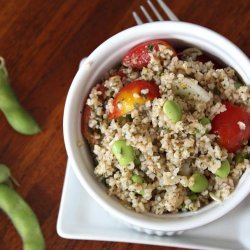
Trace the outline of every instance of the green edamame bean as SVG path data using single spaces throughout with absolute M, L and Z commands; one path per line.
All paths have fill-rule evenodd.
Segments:
M 221 178 L 223 178 L 227 177 L 230 172 L 230 164 L 228 160 L 223 161 L 221 163 L 221 167 L 218 169 L 217 170 L 215 173 L 215 175 L 216 175 Z
M 0 164 L 0 177 L 2 177 L 0 184 L 0 207 L 8 216 L 14 225 L 16 229 L 21 237 L 23 241 L 23 250 L 32 250 L 34 249 L 41 250 L 45 249 L 45 244 L 43 236 L 37 219 L 34 213 L 27 203 L 12 189 L 12 184 L 10 179 L 11 178 L 11 173 L 8 167 L 4 164 Z
M 21 106 L 14 93 L 9 83 L 8 75 L 6 67 L 5 67 L 3 58 L 0 57 L 0 109 L 4 114 L 7 120 L 12 127 L 14 129 L 18 132 L 27 135 L 33 135 L 39 133 L 41 130 L 39 126 L 30 114 Z
M 4 184 L 0 184 L 0 207 L 8 216 L 14 225 L 17 231 L 22 239 L 23 243 L 23 250 L 45 250 L 45 242 L 40 228 L 39 223 L 34 213 L 27 203 L 11 188 Z
M 204 126 L 205 126 L 211 123 L 209 119 L 206 117 L 204 117 L 200 119 L 199 122 Z
M 33 135 L 39 133 L 41 130 L 37 123 L 36 122 L 29 113 L 24 110 L 20 105 L 19 107 L 3 109 L 2 110 L 7 120 L 12 127 L 14 129 L 18 132 L 22 134 L 29 135 Z
M 112 146 L 112 151 L 115 156 L 120 164 L 120 165 L 125 166 L 126 166 L 130 163 L 134 162 L 135 158 L 135 153 L 133 147 L 129 145 L 127 145 L 125 140 L 118 140 L 114 142 Z
M 6 165 L 2 164 L 0 164 L 0 184 L 5 182 L 9 180 L 8 179 L 11 177 L 11 173 L 9 169 Z
M 170 120 L 174 123 L 175 123 L 181 120 L 182 118 L 182 112 L 181 108 L 179 104 L 171 100 L 169 100 L 165 102 L 163 106 L 163 110 L 164 112 Z
M 131 178 L 134 183 L 141 184 L 143 183 L 143 178 L 141 176 L 137 175 L 133 175 Z
M 189 186 L 188 186 L 191 191 L 195 193 L 199 193 L 205 191 L 208 187 L 208 181 L 207 179 L 203 174 L 199 173 L 194 173 L 190 178 L 189 182 L 190 182 Z

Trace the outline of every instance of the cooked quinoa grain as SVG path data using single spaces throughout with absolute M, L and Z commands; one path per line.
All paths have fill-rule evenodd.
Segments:
M 224 200 L 232 193 L 245 170 L 250 167 L 249 157 L 250 151 L 248 141 L 235 153 L 230 152 L 220 145 L 217 135 L 210 133 L 212 126 L 211 121 L 219 114 L 227 110 L 224 101 L 229 101 L 249 111 L 250 101 L 250 90 L 249 86 L 237 84 L 239 80 L 235 71 L 230 67 L 216 68 L 210 60 L 204 63 L 196 59 L 203 53 L 199 50 L 192 48 L 185 50 L 177 57 L 172 50 L 160 44 L 158 52 L 151 48 L 149 52 L 150 58 L 148 65 L 140 69 L 122 65 L 110 71 L 101 85 L 105 87 L 101 90 L 97 86 L 92 89 L 86 102 L 90 109 L 88 125 L 91 135 L 90 146 L 96 162 L 94 173 L 106 186 L 109 194 L 116 197 L 127 207 L 141 213 L 149 212 L 157 214 L 194 211 L 206 205 L 215 199 Z M 133 93 L 131 84 L 131 93 L 127 92 L 123 95 L 122 89 L 133 81 L 138 81 L 138 86 L 146 81 L 154 82 L 159 92 L 154 91 L 155 97 L 150 99 L 151 89 L 145 88 Z M 167 100 L 177 104 L 183 115 L 173 122 L 164 111 L 164 104 Z M 126 152 L 122 146 L 112 153 L 112 145 L 122 139 L 126 148 L 130 147 L 130 155 L 129 160 L 122 164 L 120 158 Z M 230 163 L 230 172 L 224 179 L 214 174 L 219 172 L 221 164 L 226 161 Z M 189 187 L 196 187 L 194 184 L 196 173 L 208 182 L 199 188 L 192 188 L 198 193 L 193 193 Z M 245 130 L 247 125 L 239 120 L 238 125 L 241 130 Z M 109 115 L 116 112 L 121 112 L 114 118 Z M 125 104 L 128 111 L 122 114 Z M 118 95 L 123 96 L 117 103 Z

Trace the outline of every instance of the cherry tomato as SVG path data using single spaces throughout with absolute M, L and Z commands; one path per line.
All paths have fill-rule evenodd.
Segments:
M 142 105 L 146 103 L 148 100 L 152 100 L 160 96 L 159 90 L 158 86 L 154 83 L 143 80 L 137 80 L 126 85 L 118 92 L 113 101 L 113 103 L 114 109 L 112 113 L 109 113 L 109 117 L 110 119 L 117 118 L 128 113 L 138 106 L 138 105 Z
M 224 104 L 227 110 L 215 116 L 212 122 L 212 130 L 211 132 L 218 135 L 220 144 L 224 147 L 230 152 L 235 152 L 243 146 L 243 141 L 250 139 L 250 114 L 243 108 L 235 105 L 229 102 L 225 102 Z
M 174 49 L 171 45 L 164 41 L 158 40 L 154 40 L 152 41 L 148 41 L 141 44 L 133 48 L 124 56 L 122 61 L 123 65 L 138 69 L 142 69 L 142 68 L 147 66 L 150 61 L 150 56 L 149 54 L 159 50 L 159 45 L 163 45 L 170 49 L 174 52 L 173 56 L 177 55 Z

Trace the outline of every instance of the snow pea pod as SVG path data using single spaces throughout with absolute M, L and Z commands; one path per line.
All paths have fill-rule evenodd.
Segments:
M 8 75 L 4 60 L 1 56 L 0 58 L 0 109 L 13 129 L 22 134 L 29 135 L 33 135 L 39 133 L 41 130 L 39 126 L 32 116 L 22 107 L 15 95 L 9 83 Z

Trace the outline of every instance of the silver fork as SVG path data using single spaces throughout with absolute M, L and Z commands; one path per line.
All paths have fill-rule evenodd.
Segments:
M 159 5 L 167 16 L 168 16 L 169 20 L 174 21 L 180 21 L 177 17 L 165 3 L 163 0 L 157 0 L 158 5 Z M 150 0 L 147 0 L 147 3 L 155 15 L 158 21 L 164 21 L 164 19 L 155 6 Z M 153 18 L 151 17 L 145 7 L 141 5 L 140 8 L 141 10 L 148 22 L 154 22 Z M 132 12 L 133 17 L 138 25 L 143 24 L 143 22 L 139 15 L 138 15 L 136 11 Z

